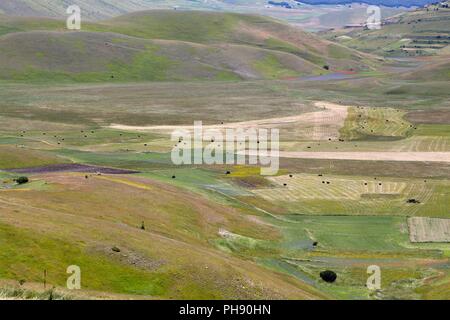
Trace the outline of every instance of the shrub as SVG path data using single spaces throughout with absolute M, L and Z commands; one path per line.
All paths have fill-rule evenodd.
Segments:
M 335 282 L 337 278 L 337 274 L 335 272 L 328 270 L 324 271 L 323 270 L 320 274 L 320 277 L 326 282 L 331 283 Z
M 19 184 L 24 184 L 29 182 L 29 181 L 28 177 L 23 177 L 25 176 L 21 177 L 20 177 L 14 180 Z

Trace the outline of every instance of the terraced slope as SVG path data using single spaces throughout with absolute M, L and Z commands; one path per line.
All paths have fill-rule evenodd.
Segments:
M 347 46 L 363 51 L 388 56 L 405 56 L 430 55 L 444 53 L 448 53 L 448 47 L 450 43 L 450 8 L 439 5 L 433 5 L 426 8 L 401 14 L 385 20 L 380 30 L 367 30 L 363 28 L 346 29 L 340 30 L 328 35 L 327 38 L 332 39 Z

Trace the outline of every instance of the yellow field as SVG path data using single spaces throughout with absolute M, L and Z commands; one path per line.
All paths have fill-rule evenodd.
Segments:
M 341 131 L 341 137 L 348 140 L 355 140 L 364 137 L 406 137 L 411 130 L 413 130 L 414 126 L 402 117 L 405 115 L 404 111 L 390 108 L 353 107 L 349 109 L 349 113 L 344 126 Z

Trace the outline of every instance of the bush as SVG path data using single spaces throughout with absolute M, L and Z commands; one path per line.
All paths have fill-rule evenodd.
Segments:
M 323 270 L 320 274 L 320 277 L 326 282 L 331 283 L 335 282 L 337 278 L 337 274 L 335 272 L 328 270 L 324 271 Z
M 29 181 L 28 177 L 20 177 L 14 180 L 19 184 L 24 184 L 29 182 Z

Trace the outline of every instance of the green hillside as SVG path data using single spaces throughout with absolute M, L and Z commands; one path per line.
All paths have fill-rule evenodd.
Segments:
M 313 35 L 302 31 L 289 25 L 267 17 L 229 13 L 193 12 L 183 12 L 160 10 L 134 13 L 115 18 L 95 26 L 101 31 L 107 30 L 132 36 L 154 39 L 166 39 L 205 43 L 212 43 L 223 42 L 247 45 L 290 53 L 305 59 L 322 67 L 327 63 L 335 63 L 336 67 L 347 67 L 351 65 L 358 67 L 363 67 L 363 61 L 370 58 L 355 51 L 339 46 L 339 50 L 344 54 L 335 56 L 336 46 Z
M 450 81 L 450 63 L 446 56 L 441 59 L 436 59 L 433 62 L 423 66 L 412 72 L 407 73 L 402 77 L 407 80 L 430 81 Z
M 368 70 L 375 64 L 372 58 L 316 37 L 269 18 L 247 15 L 198 12 L 181 12 L 160 10 L 131 14 L 99 23 L 84 23 L 80 32 L 65 31 L 65 22 L 53 19 L 35 18 L 15 18 L 0 16 L 0 59 L 0 79 L 19 81 L 67 81 L 86 82 L 109 81 L 169 81 L 200 80 L 279 79 L 321 74 L 343 69 Z M 326 65 L 331 70 L 324 70 Z

